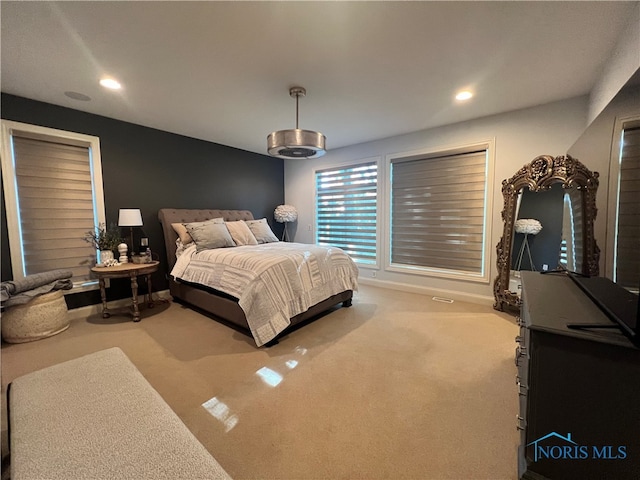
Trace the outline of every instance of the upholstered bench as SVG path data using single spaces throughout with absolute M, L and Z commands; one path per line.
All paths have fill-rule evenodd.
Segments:
M 9 421 L 9 443 L 12 480 L 53 479 L 229 479 L 228 474 L 188 429 L 119 348 L 111 348 L 62 363 L 19 377 L 11 383 L 8 391 Z

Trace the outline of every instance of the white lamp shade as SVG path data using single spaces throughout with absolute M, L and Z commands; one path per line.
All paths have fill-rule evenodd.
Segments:
M 279 205 L 274 212 L 274 217 L 278 223 L 284 223 L 293 222 L 297 220 L 298 214 L 297 210 L 294 206 L 288 205 Z
M 132 227 L 143 226 L 143 222 L 140 209 L 119 209 L 119 215 L 118 226 L 123 227 L 127 226 Z
M 542 229 L 542 225 L 538 220 L 534 219 L 518 219 L 515 223 L 515 231 L 518 233 L 522 233 L 535 235 L 539 233 Z

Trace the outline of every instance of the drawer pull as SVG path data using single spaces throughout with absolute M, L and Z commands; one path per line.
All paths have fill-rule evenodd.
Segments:
M 518 394 L 521 396 L 527 396 L 528 386 L 527 386 L 520 382 L 520 381 L 518 378 L 517 384 L 518 390 Z
M 516 366 L 520 366 L 519 361 L 520 358 L 525 356 L 526 354 L 526 347 L 524 347 L 520 345 L 519 344 L 516 348 L 515 353 L 515 364 Z
M 516 415 L 517 424 L 516 425 L 516 429 L 520 431 L 521 431 L 525 430 L 526 424 L 524 418 L 519 415 Z

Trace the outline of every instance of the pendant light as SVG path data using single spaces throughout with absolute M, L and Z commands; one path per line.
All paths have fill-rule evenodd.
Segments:
M 295 97 L 296 101 L 296 128 L 294 129 L 276 131 L 270 134 L 267 139 L 268 147 L 268 153 L 273 156 L 287 159 L 292 158 L 303 158 L 320 157 L 326 153 L 325 144 L 326 138 L 322 133 L 308 130 L 303 130 L 298 128 L 298 108 L 299 96 L 306 96 L 306 90 L 302 87 L 292 87 L 289 91 L 291 97 Z

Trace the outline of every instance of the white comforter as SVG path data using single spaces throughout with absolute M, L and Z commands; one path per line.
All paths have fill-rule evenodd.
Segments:
M 261 346 L 274 338 L 290 324 L 290 318 L 305 311 L 310 307 L 340 292 L 357 289 L 358 268 L 350 257 L 340 248 L 284 242 L 275 242 L 260 245 L 213 249 L 196 252 L 195 245 L 188 246 L 179 257 L 171 273 L 174 278 L 207 286 L 236 297 L 246 316 L 249 326 L 257 345 Z

